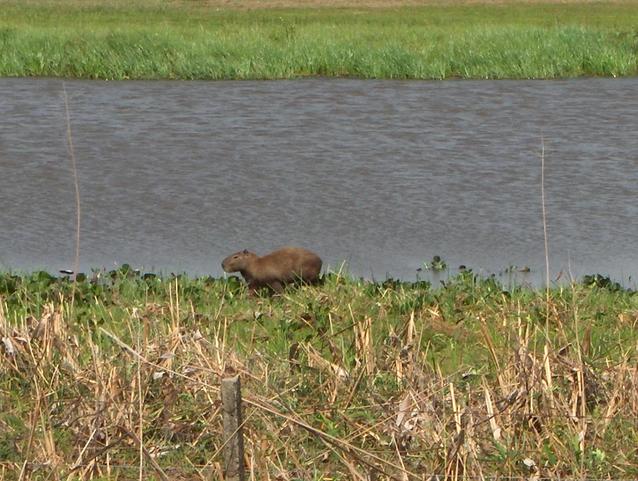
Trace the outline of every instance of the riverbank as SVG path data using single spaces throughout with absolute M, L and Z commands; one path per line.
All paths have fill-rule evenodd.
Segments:
M 413 79 L 480 78 L 552 78 L 586 76 L 625 76 L 638 74 L 636 26 L 638 22 L 637 2 L 583 3 L 437 3 L 418 6 L 400 2 L 384 7 L 374 3 L 312 3 L 313 7 L 299 8 L 293 3 L 267 2 L 268 8 L 256 8 L 249 2 L 168 3 L 151 1 L 128 3 L 113 1 L 104 4 L 76 2 L 53 3 L 43 0 L 26 2 L 3 2 L 0 17 L 0 76 L 42 76 L 105 79 L 279 79 L 312 76 Z
M 481 280 L 466 272 L 435 289 L 427 283 L 370 283 L 330 274 L 321 286 L 289 290 L 281 297 L 249 297 L 238 280 L 140 275 L 125 267 L 76 283 L 40 272 L 25 276 L 0 274 L 0 478 L 19 479 L 22 469 L 34 479 L 72 475 L 80 479 L 138 479 L 141 461 L 145 479 L 160 479 L 160 471 L 171 479 L 196 479 L 220 475 L 222 433 L 218 387 L 223 373 L 238 372 L 242 378 L 245 401 L 246 460 L 256 479 L 363 479 L 373 471 L 382 479 L 426 479 L 423 474 L 565 478 L 629 479 L 638 475 L 635 447 L 637 441 L 638 393 L 636 386 L 638 295 L 600 278 L 546 291 L 519 288 L 506 290 L 492 279 Z

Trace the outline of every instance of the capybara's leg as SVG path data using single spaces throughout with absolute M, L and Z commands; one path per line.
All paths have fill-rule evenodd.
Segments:
M 254 297 L 257 296 L 258 292 L 259 287 L 260 288 L 259 284 L 253 282 L 249 282 L 251 283 L 248 283 L 248 294 L 250 297 Z

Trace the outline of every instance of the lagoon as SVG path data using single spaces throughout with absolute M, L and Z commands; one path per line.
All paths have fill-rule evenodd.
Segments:
M 82 212 L 81 268 L 112 267 L 126 262 L 141 270 L 221 275 L 221 258 L 243 247 L 262 253 L 287 243 L 314 248 L 334 270 L 345 260 L 349 272 L 369 278 L 397 277 L 408 280 L 429 275 L 416 270 L 437 254 L 446 260 L 451 275 L 463 264 L 480 273 L 509 280 L 508 266 L 530 267 L 531 273 L 515 273 L 517 280 L 538 284 L 544 279 L 544 248 L 540 190 L 542 142 L 545 149 L 545 180 L 551 277 L 556 280 L 599 272 L 631 285 L 638 269 L 634 246 L 638 235 L 638 118 L 638 78 L 537 81 L 387 81 L 320 78 L 288 81 L 128 82 L 66 81 L 80 187 Z M 67 149 L 62 79 L 0 79 L 0 196 L 4 206 L 0 221 L 0 267 L 4 270 L 64 269 L 73 266 L 75 233 L 74 185 Z

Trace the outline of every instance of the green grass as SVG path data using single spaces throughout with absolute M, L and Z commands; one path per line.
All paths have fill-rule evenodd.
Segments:
M 357 479 L 375 466 L 383 472 L 378 479 L 400 478 L 403 465 L 410 479 L 420 479 L 423 473 L 530 477 L 524 459 L 533 460 L 541 477 L 630 479 L 637 476 L 638 404 L 635 377 L 638 312 L 638 294 L 600 278 L 543 291 L 520 288 L 506 290 L 494 280 L 463 273 L 436 290 L 427 283 L 373 283 L 330 274 L 320 286 L 288 289 L 281 297 L 249 297 L 241 281 L 229 279 L 142 276 L 125 268 L 74 283 L 42 273 L 26 275 L 0 274 L 0 471 L 2 479 L 17 480 L 24 463 L 31 479 L 65 479 L 72 471 L 78 480 L 98 475 L 105 479 L 138 479 L 138 435 L 170 479 L 217 478 L 223 445 L 218 382 L 225 372 L 241 373 L 246 421 L 246 458 L 257 479 Z M 160 479 L 143 455 L 144 479 Z
M 462 78 L 549 78 L 587 76 L 634 76 L 638 71 L 638 9 L 634 2 L 555 5 L 539 4 L 405 7 L 393 9 L 362 9 L 348 8 L 233 10 L 145 3 L 128 6 L 110 3 L 101 6 L 66 3 L 54 6 L 38 2 L 23 4 L 3 2 L 0 14 L 0 76 L 50 76 L 107 79 L 245 79 L 293 78 L 307 76 L 342 76 L 368 78 L 425 79 Z

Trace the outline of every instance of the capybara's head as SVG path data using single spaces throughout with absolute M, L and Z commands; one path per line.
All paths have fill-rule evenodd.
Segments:
M 240 271 L 245 270 L 249 262 L 253 259 L 258 257 L 256 254 L 249 251 L 245 249 L 245 250 L 234 253 L 224 259 L 221 264 L 224 271 L 228 273 L 236 272 Z

